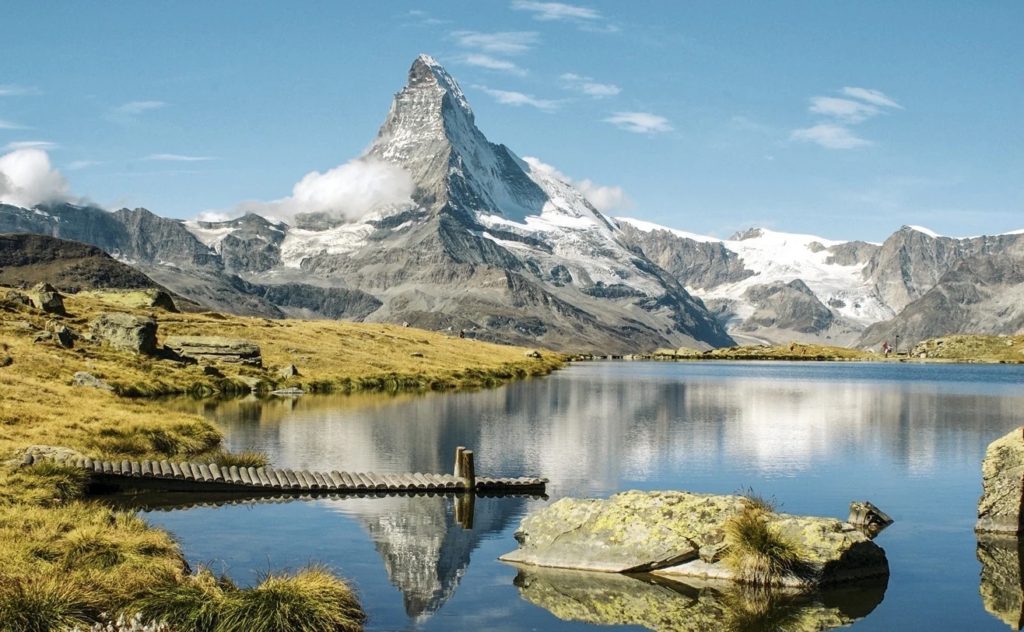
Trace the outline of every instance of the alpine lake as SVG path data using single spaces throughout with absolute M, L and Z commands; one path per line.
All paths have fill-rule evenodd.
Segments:
M 478 476 L 547 476 L 547 497 L 477 497 L 470 516 L 457 515 L 453 494 L 234 500 L 170 494 L 132 499 L 147 520 L 177 536 L 191 565 L 204 565 L 247 586 L 266 574 L 322 563 L 354 584 L 369 615 L 368 630 L 576 630 L 611 624 L 634 630 L 775 629 L 825 629 L 846 624 L 863 630 L 1018 630 L 1024 615 L 1020 548 L 1016 542 L 980 543 L 973 530 L 986 445 L 1024 422 L 1024 365 L 748 362 L 589 362 L 573 364 L 551 376 L 473 392 L 384 395 L 331 395 L 216 401 L 181 400 L 181 406 L 204 414 L 224 431 L 228 449 L 264 451 L 277 468 L 390 472 L 451 472 L 456 446 L 474 449 Z M 896 519 L 875 541 L 887 552 L 891 573 L 887 581 L 862 582 L 815 595 L 777 595 L 704 584 L 514 567 L 496 559 L 517 546 L 513 535 L 523 515 L 561 497 L 603 497 L 629 489 L 758 494 L 775 500 L 781 512 L 845 518 L 851 500 L 868 500 Z

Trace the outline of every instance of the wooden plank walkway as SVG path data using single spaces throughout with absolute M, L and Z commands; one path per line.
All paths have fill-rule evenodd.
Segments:
M 128 488 L 140 486 L 183 491 L 220 491 L 284 493 L 454 492 L 470 491 L 487 494 L 514 493 L 543 493 L 548 479 L 528 477 L 507 478 L 493 477 L 476 477 L 472 471 L 472 452 L 461 448 L 456 459 L 468 473 L 464 476 L 422 473 L 381 474 L 370 472 L 321 472 L 263 467 L 221 467 L 212 463 L 157 461 L 107 461 L 84 458 L 68 460 L 66 464 L 81 468 L 89 472 L 93 482 L 103 485 Z M 35 459 L 30 455 L 25 458 L 24 465 L 31 465 Z

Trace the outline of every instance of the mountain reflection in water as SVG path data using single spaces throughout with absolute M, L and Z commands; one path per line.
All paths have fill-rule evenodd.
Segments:
M 877 540 L 887 553 L 894 574 L 881 604 L 860 614 L 841 608 L 834 625 L 852 621 L 871 629 L 922 628 L 996 629 L 1003 624 L 984 609 L 1010 622 L 1020 582 L 1001 570 L 985 575 L 980 599 L 973 526 L 980 487 L 980 467 L 986 444 L 1024 422 L 1024 367 L 833 364 L 592 363 L 575 366 L 542 380 L 529 380 L 486 391 L 415 395 L 334 395 L 204 402 L 182 400 L 179 405 L 216 421 L 232 450 L 262 450 L 277 467 L 380 472 L 449 472 L 457 445 L 475 450 L 477 475 L 548 476 L 550 496 L 602 497 L 627 489 L 679 489 L 727 494 L 748 488 L 779 501 L 783 512 L 844 517 L 850 500 L 870 500 L 897 520 Z M 370 613 L 369 629 L 579 629 L 588 618 L 565 620 L 511 583 L 517 572 L 495 559 L 515 546 L 512 534 L 522 516 L 547 501 L 524 498 L 477 499 L 473 529 L 465 530 L 455 520 L 452 497 L 392 497 L 381 499 L 328 499 L 148 514 L 180 537 L 191 562 L 215 559 L 244 584 L 261 570 L 291 568 L 305 561 L 324 561 L 355 582 Z M 786 613 L 793 600 L 746 600 L 752 608 L 725 608 L 726 596 L 702 591 L 721 623 L 754 613 Z M 820 600 L 796 609 L 823 613 Z M 658 620 L 638 618 L 631 624 L 652 627 Z

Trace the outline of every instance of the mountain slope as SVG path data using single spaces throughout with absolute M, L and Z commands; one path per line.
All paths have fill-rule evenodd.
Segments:
M 70 291 L 96 289 L 163 289 L 137 269 L 117 261 L 98 247 L 48 236 L 47 235 L 23 234 L 0 234 L 0 286 L 29 286 L 46 281 L 62 291 Z

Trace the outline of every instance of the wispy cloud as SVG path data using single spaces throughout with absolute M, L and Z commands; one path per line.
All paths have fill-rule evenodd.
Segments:
M 39 95 L 43 93 L 37 88 L 32 86 L 24 86 L 12 84 L 0 84 L 0 96 L 30 96 Z
M 441 25 L 450 22 L 447 20 L 439 19 L 432 16 L 425 11 L 417 9 L 411 9 L 405 15 L 405 17 L 413 19 L 419 24 L 427 26 Z
M 152 161 L 186 162 L 198 162 L 216 160 L 218 159 L 216 157 L 208 156 L 202 156 L 186 155 L 170 153 L 156 153 L 144 157 L 143 160 Z
M 517 55 L 527 52 L 539 42 L 538 33 L 531 31 L 518 31 L 496 32 L 487 33 L 474 31 L 454 31 L 451 36 L 459 46 L 491 54 Z
M 790 136 L 792 140 L 811 142 L 829 149 L 853 149 L 873 145 L 872 141 L 864 138 L 853 132 L 850 128 L 882 114 L 888 109 L 904 109 L 901 105 L 879 90 L 856 87 L 845 87 L 839 92 L 847 98 L 831 96 L 815 96 L 810 98 L 809 112 L 824 117 L 824 121 L 809 127 L 792 130 Z
M 845 87 L 841 90 L 843 94 L 878 106 L 900 109 L 905 109 L 898 103 L 879 90 L 857 87 Z
M 532 13 L 534 19 L 540 21 L 559 21 L 575 23 L 581 30 L 607 32 L 615 32 L 619 30 L 617 26 L 609 23 L 599 11 L 589 7 L 558 2 L 544 2 L 532 0 L 512 0 L 511 9 Z
M 565 88 L 576 91 L 594 98 L 604 98 L 618 95 L 621 91 L 620 87 L 614 84 L 597 82 L 590 77 L 578 75 L 573 73 L 565 73 L 560 76 Z
M 667 133 L 674 129 L 665 117 L 645 112 L 616 112 L 604 120 L 624 130 L 635 133 L 650 134 Z
M 25 129 L 24 127 L 8 120 L 0 119 L 0 129 L 12 130 L 16 130 Z
M 842 125 L 827 123 L 822 123 L 811 127 L 793 130 L 791 138 L 799 141 L 812 142 L 829 149 L 852 149 L 872 145 L 871 141 L 865 139 L 858 136 L 847 127 Z
M 32 149 L 47 150 L 54 149 L 58 147 L 56 143 L 48 141 L 34 140 L 28 141 L 16 141 L 7 143 L 4 147 L 4 150 L 9 151 L 14 151 L 26 149 Z
M 601 14 L 592 8 L 556 2 L 542 2 L 530 0 L 514 0 L 511 5 L 512 9 L 532 12 L 534 19 L 545 21 L 570 20 L 601 20 Z
M 876 115 L 880 112 L 879 108 L 873 105 L 842 98 L 817 96 L 811 98 L 810 112 L 827 116 L 852 123 L 858 123 Z
M 528 106 L 547 111 L 552 111 L 556 109 L 560 106 L 559 102 L 554 100 L 542 99 L 521 92 L 495 89 L 489 88 L 485 86 L 473 86 L 484 92 L 496 100 L 499 104 L 509 105 L 518 107 L 523 106 Z
M 156 100 L 140 100 L 138 101 L 130 101 L 114 108 L 116 113 L 127 115 L 137 115 L 149 111 L 163 108 L 169 105 L 165 102 Z
M 91 160 L 77 160 L 69 163 L 64 168 L 69 171 L 76 171 L 103 164 L 99 161 Z
M 466 64 L 492 70 L 504 72 L 520 76 L 526 75 L 527 71 L 511 61 L 496 58 L 486 54 L 480 53 L 472 53 L 464 56 L 459 60 Z

